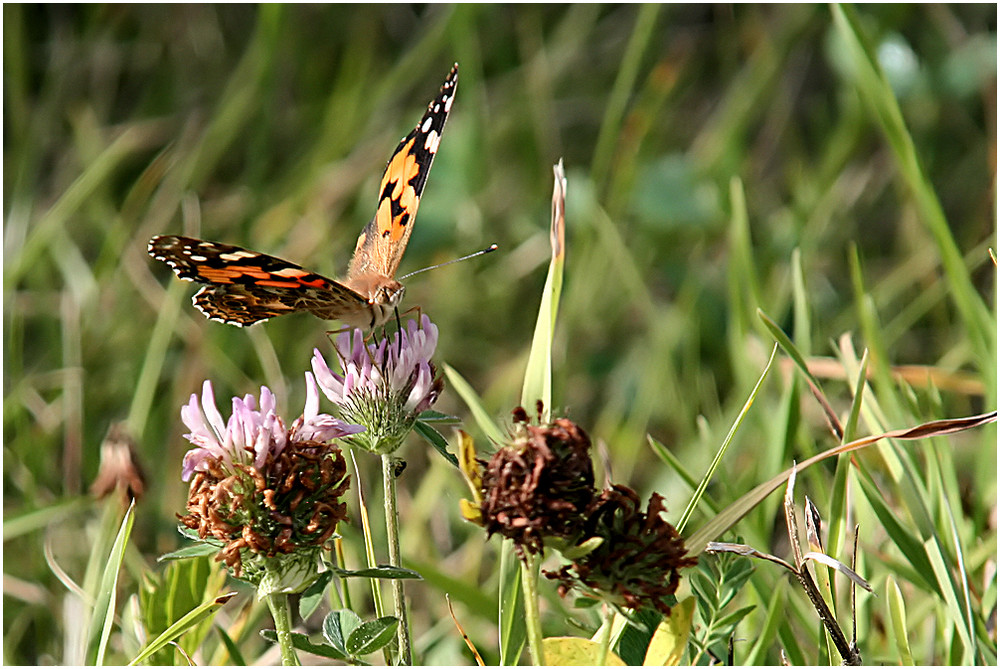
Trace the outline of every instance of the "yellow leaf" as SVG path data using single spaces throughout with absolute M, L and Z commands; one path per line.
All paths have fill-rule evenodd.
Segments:
M 680 662 L 690 633 L 695 602 L 693 597 L 689 597 L 671 608 L 670 616 L 663 620 L 655 631 L 648 647 L 643 666 L 677 666 Z
M 480 466 L 476 459 L 476 452 L 474 442 L 470 435 L 461 430 L 456 430 L 458 441 L 458 456 L 460 468 L 464 475 L 477 504 L 482 501 L 481 493 L 482 479 L 480 470 Z
M 478 506 L 466 499 L 460 499 L 459 502 L 461 515 L 467 520 L 478 525 L 482 525 L 483 524 L 481 511 Z
M 600 651 L 600 644 L 589 639 L 573 637 L 551 637 L 543 640 L 543 650 L 546 664 L 552 666 L 594 666 L 598 664 Z M 614 653 L 608 650 L 603 666 L 625 666 L 624 662 Z

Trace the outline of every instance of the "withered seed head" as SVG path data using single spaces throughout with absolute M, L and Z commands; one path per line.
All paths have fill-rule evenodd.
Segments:
M 498 450 L 485 465 L 482 480 L 482 521 L 489 535 L 497 533 L 513 540 L 520 555 L 524 558 L 524 552 L 537 553 L 543 551 L 543 540 L 547 537 L 564 539 L 574 537 L 580 530 L 594 496 L 592 464 L 590 458 L 590 440 L 584 431 L 569 420 L 561 418 L 548 425 L 530 425 L 525 411 L 520 407 L 514 411 L 513 437 L 510 444 Z
M 598 547 L 556 572 L 544 572 L 547 577 L 560 581 L 559 592 L 564 596 L 572 587 L 584 591 L 587 595 L 605 599 L 614 604 L 631 608 L 652 607 L 665 614 L 670 611 L 667 597 L 675 593 L 680 581 L 679 569 L 696 565 L 697 558 L 687 557 L 683 540 L 673 526 L 661 518 L 661 512 L 665 510 L 662 496 L 652 493 L 646 511 L 642 513 L 639 495 L 626 486 L 614 485 L 594 500 L 584 532 L 585 537 L 599 537 L 604 540 Z

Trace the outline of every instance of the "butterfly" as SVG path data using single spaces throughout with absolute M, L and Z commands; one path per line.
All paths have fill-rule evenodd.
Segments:
M 456 63 L 418 124 L 398 145 L 389 160 L 380 183 L 375 215 L 360 234 L 344 280 L 337 281 L 309 271 L 296 264 L 276 257 L 230 245 L 180 236 L 164 235 L 151 238 L 147 251 L 153 258 L 169 265 L 180 279 L 205 284 L 193 297 L 193 303 L 208 319 L 239 326 L 249 325 L 277 316 L 306 310 L 324 320 L 339 320 L 348 327 L 370 330 L 383 325 L 395 311 L 406 289 L 394 277 L 411 234 L 418 206 L 457 89 L 458 67 Z

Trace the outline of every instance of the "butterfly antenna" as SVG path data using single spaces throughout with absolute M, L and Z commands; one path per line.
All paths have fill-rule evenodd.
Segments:
M 466 260 L 490 253 L 498 249 L 498 245 L 495 243 L 486 248 L 462 257 L 454 259 L 438 264 L 426 267 L 409 273 L 399 278 L 399 280 L 404 280 L 417 274 L 427 271 L 439 268 Z

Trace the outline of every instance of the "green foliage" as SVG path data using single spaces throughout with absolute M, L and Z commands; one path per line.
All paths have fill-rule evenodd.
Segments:
M 103 665 L 116 612 L 117 591 L 120 571 L 134 522 L 134 503 L 126 512 L 109 553 L 103 563 L 103 568 L 96 592 L 92 593 L 94 598 L 88 637 L 87 664 Z
M 140 610 L 146 635 L 150 639 L 154 639 L 170 628 L 187 614 L 195 610 L 204 602 L 215 599 L 226 579 L 225 570 L 209 556 L 169 562 L 163 572 L 146 572 L 139 591 Z M 211 610 L 205 612 L 201 620 L 194 621 L 178 632 L 178 646 L 190 657 L 198 650 L 213 624 Z M 175 665 L 183 660 L 172 645 L 162 648 L 141 662 L 165 665 Z
M 153 234 L 190 234 L 279 255 L 333 277 L 343 272 L 361 227 L 371 218 L 381 168 L 454 61 L 462 65 L 459 88 L 401 271 L 427 266 L 497 242 L 500 251 L 407 280 L 406 307 L 420 305 L 441 330 L 437 357 L 447 382 L 436 411 L 458 417 L 483 454 L 504 438 L 504 422 L 521 399 L 526 367 L 549 373 L 552 415 L 568 415 L 601 444 L 597 463 L 642 493 L 660 492 L 675 524 L 704 480 L 685 531 L 706 527 L 726 507 L 793 465 L 856 437 L 995 409 L 997 360 L 995 175 L 996 5 L 662 5 L 181 6 L 4 4 L 4 550 L 5 554 L 4 661 L 19 665 L 130 661 L 139 647 L 128 625 L 137 591 L 162 631 L 206 601 L 194 583 L 211 581 L 196 559 L 157 564 L 155 556 L 178 548 L 174 515 L 184 509 L 180 405 L 210 377 L 220 396 L 253 394 L 265 383 L 293 410 L 302 407 L 301 379 L 314 346 L 329 353 L 328 325 L 299 314 L 243 330 L 209 322 L 189 306 L 192 289 L 147 257 L 145 243 Z M 849 590 L 832 579 L 829 600 L 845 631 L 856 616 L 862 657 L 870 663 L 996 664 L 996 644 L 989 631 L 996 604 L 996 428 L 990 425 L 959 434 L 873 446 L 806 469 L 798 483 L 824 513 L 830 556 L 850 564 L 880 592 L 903 593 L 890 603 L 860 593 L 852 613 Z M 517 563 L 460 516 L 465 483 L 445 457 L 445 424 L 425 415 L 420 431 L 399 453 L 408 465 L 399 478 L 402 561 L 425 577 L 407 585 L 418 662 L 462 665 L 471 657 L 444 604 L 450 592 L 458 621 L 489 665 L 520 657 Z M 826 653 L 813 608 L 776 570 L 757 569 L 734 588 L 738 559 L 723 574 L 691 570 L 703 643 L 723 657 L 735 614 L 737 662 L 812 664 Z M 115 545 L 122 517 L 81 500 L 99 468 L 100 444 L 110 423 L 125 420 L 148 480 L 127 541 Z M 226 607 L 227 628 L 205 635 L 208 616 L 177 640 L 202 663 L 259 661 L 267 612 L 243 589 Z M 552 167 L 562 157 L 568 182 L 563 276 L 555 328 L 537 318 L 547 276 Z M 762 496 L 734 528 L 752 545 L 764 547 L 784 531 L 777 495 Z M 597 612 L 568 608 L 542 579 L 544 633 L 561 637 L 569 617 L 592 630 Z M 368 567 L 354 507 L 342 531 L 346 571 Z M 342 610 L 329 591 L 350 581 L 333 578 L 301 611 Z M 360 458 L 351 484 L 378 490 L 379 467 Z M 834 437 L 806 379 L 826 398 L 846 435 Z M 537 328 L 551 341 L 550 358 L 528 360 Z M 377 621 L 370 593 L 355 585 L 354 609 Z M 789 334 L 765 381 L 754 391 L 779 332 Z M 347 635 L 320 643 L 294 638 L 348 656 Z M 711 464 L 750 396 L 754 397 L 719 462 Z M 618 647 L 629 662 L 643 660 L 625 632 Z M 501 596 L 505 633 L 496 643 Z
M 736 598 L 754 572 L 754 567 L 749 560 L 739 558 L 732 555 L 702 556 L 696 569 L 689 573 L 691 587 L 696 596 L 697 607 L 696 632 L 693 639 L 697 649 L 693 654 L 693 662 L 698 664 L 726 662 L 728 657 L 728 644 L 738 625 L 755 607 L 751 606 L 730 610 L 726 609 Z
M 361 657 L 378 651 L 392 641 L 399 621 L 391 615 L 365 622 L 351 610 L 343 609 L 330 612 L 323 620 L 323 632 L 324 642 L 313 641 L 305 634 L 292 632 L 292 640 L 296 649 L 322 657 L 346 661 L 351 664 L 367 664 Z M 274 644 L 278 641 L 274 630 L 262 630 L 262 637 Z

